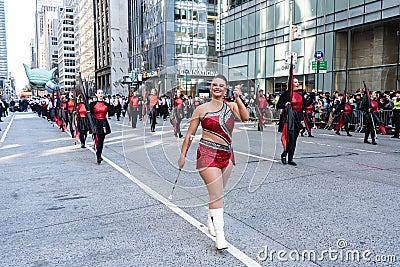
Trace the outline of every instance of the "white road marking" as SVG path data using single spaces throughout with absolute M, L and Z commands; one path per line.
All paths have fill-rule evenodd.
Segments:
M 273 162 L 277 163 L 280 161 L 276 160 L 267 158 L 251 154 L 238 151 L 234 151 L 234 153 L 235 153 L 247 156 L 256 158 L 264 160 Z
M 332 147 L 343 148 L 343 146 L 337 145 L 333 146 L 333 145 L 321 143 L 309 141 L 301 141 L 301 142 L 309 144 L 314 144 L 322 146 Z M 346 150 L 353 150 L 363 152 L 379 154 L 385 154 L 387 153 L 376 151 L 367 150 L 354 148 L 345 147 Z
M 182 218 L 191 224 L 204 234 L 210 238 L 215 241 L 215 237 L 213 237 L 209 234 L 206 226 L 185 212 L 167 199 L 143 183 L 136 178 L 131 174 L 109 159 L 103 155 L 103 160 L 115 169 L 128 178 L 141 188 L 144 191 L 149 195 L 163 204 Z M 227 251 L 233 256 L 243 263 L 247 266 L 261 266 L 259 263 L 252 259 L 244 253 L 228 242 L 228 247 Z M 96 152 L 90 147 L 87 148 L 94 153 Z
M 3 143 L 4 142 L 10 128 L 15 116 L 15 113 L 14 113 L 9 123 L 8 124 L 8 125 L 2 136 L 1 140 L 0 138 L 0 143 Z

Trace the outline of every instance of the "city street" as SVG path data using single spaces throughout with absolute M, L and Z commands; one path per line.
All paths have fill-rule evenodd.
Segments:
M 224 201 L 225 233 L 230 248 L 223 251 L 216 250 L 214 241 L 207 231 L 207 192 L 195 166 L 197 144 L 200 138 L 200 128 L 194 139 L 173 195 L 171 191 L 178 173 L 177 164 L 182 140 L 173 136 L 173 130 L 169 121 L 158 120 L 155 133 L 150 133 L 150 127 L 138 122 L 138 128 L 132 130 L 127 119 L 122 120 L 110 119 L 112 133 L 106 137 L 102 164 L 98 165 L 92 148 L 93 142 L 89 135 L 87 148 L 82 149 L 68 133 L 62 132 L 53 124 L 31 112 L 17 113 L 2 119 L 0 135 L 0 247 L 1 253 L 0 266 L 272 266 L 400 266 L 400 163 L 400 140 L 379 134 L 376 146 L 363 143 L 363 133 L 355 133 L 350 137 L 325 130 L 312 130 L 315 138 L 299 137 L 294 160 L 298 166 L 282 165 L 280 161 L 281 146 L 280 135 L 274 125 L 265 126 L 264 132 L 258 132 L 255 124 L 237 122 L 234 131 L 234 145 L 236 165 L 226 189 Z M 189 122 L 186 118 L 182 123 L 184 135 Z

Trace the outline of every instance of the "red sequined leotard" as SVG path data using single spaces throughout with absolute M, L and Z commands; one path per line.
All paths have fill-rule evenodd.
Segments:
M 201 120 L 203 131 L 213 134 L 224 140 L 226 144 L 215 143 L 215 142 L 201 138 L 197 152 L 197 169 L 208 167 L 213 167 L 224 168 L 228 166 L 230 159 L 234 165 L 235 163 L 233 149 L 231 143 L 232 137 L 232 133 L 234 126 L 234 116 L 231 109 L 229 109 L 227 104 L 224 101 L 222 108 L 216 112 L 207 112 Z

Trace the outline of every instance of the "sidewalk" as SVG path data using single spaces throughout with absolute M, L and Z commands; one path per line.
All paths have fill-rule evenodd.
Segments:
M 239 266 L 243 265 L 228 253 L 221 254 L 212 248 L 214 242 L 164 206 L 147 195 L 130 180 L 104 162 L 100 165 L 96 165 L 94 153 L 87 149 L 81 149 L 79 145 L 74 145 L 74 140 L 45 120 L 30 112 L 16 114 L 4 143 L 0 143 L 0 176 L 2 180 L 0 190 L 0 209 L 2 215 L 0 219 L 0 245 L 2 253 L 0 266 L 195 266 Z

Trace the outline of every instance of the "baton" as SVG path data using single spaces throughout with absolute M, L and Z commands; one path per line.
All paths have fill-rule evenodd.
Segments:
M 179 176 L 181 172 L 181 168 L 179 168 L 178 171 L 178 173 L 173 186 L 172 191 L 169 197 L 167 198 L 170 200 L 172 200 L 173 196 L 173 193 L 179 178 Z M 186 156 L 186 155 L 193 139 L 194 137 L 194 135 L 190 135 L 189 140 L 185 153 L 185 158 Z

